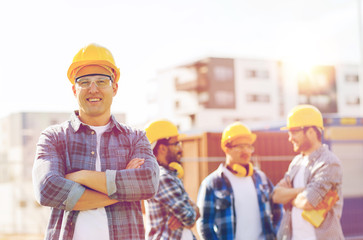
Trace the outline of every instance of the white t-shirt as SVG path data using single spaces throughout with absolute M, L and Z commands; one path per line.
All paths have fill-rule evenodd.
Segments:
M 303 218 L 301 214 L 302 214 L 303 210 L 295 207 L 293 207 L 292 210 L 291 214 L 292 218 L 292 240 L 314 240 L 316 239 L 314 226 L 304 219 Z M 308 156 L 306 156 L 301 160 L 299 169 L 295 177 L 294 176 L 293 184 L 295 188 L 300 188 L 305 186 L 304 178 L 305 170 L 309 162 Z
M 235 239 L 242 240 L 249 240 L 254 239 L 263 240 L 264 238 L 262 230 L 260 214 L 257 195 L 254 183 L 251 177 L 237 177 L 226 168 L 224 168 L 223 171 L 225 175 L 226 175 L 232 186 L 234 197 L 235 204 L 234 202 L 236 217 L 236 234 Z
M 75 232 L 74 230 L 73 240 L 109 240 L 109 233 L 107 215 L 104 207 L 100 208 L 89 210 L 79 212 L 75 226 Z M 96 168 L 95 166 L 96 171 L 101 171 L 101 163 L 99 154 L 100 150 L 100 142 L 102 134 L 108 129 L 109 125 L 109 124 L 103 126 L 89 126 L 96 132 L 97 136 L 97 149 L 96 164 Z
M 191 230 L 187 228 L 183 228 L 183 232 L 182 235 L 181 240 L 193 240 L 193 235 Z

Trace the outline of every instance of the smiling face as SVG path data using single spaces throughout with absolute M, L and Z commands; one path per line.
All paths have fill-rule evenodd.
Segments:
M 295 152 L 304 154 L 304 155 L 309 153 L 310 152 L 311 152 L 312 145 L 308 137 L 308 136 L 310 129 L 306 129 L 308 130 L 306 131 L 303 129 L 299 129 L 297 130 L 289 130 L 288 134 L 289 136 L 289 141 L 293 144 L 293 148 Z
M 166 154 L 166 159 L 168 163 L 175 162 L 181 163 L 182 152 L 182 148 L 179 141 L 178 142 L 178 137 L 171 137 L 169 140 L 168 147 L 167 156 Z
M 116 94 L 118 89 L 117 83 L 113 83 L 109 85 L 102 87 L 97 86 L 95 81 L 106 78 L 102 72 L 100 75 L 94 74 L 87 76 L 87 80 L 91 81 L 91 85 L 85 89 L 77 83 L 72 87 L 74 95 L 78 101 L 79 109 L 79 116 L 81 121 L 89 125 L 95 126 L 99 126 L 106 125 L 110 119 L 111 113 L 111 106 L 113 98 Z

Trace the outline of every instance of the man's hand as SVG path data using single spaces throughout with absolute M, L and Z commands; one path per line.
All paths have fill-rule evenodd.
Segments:
M 292 202 L 292 205 L 298 208 L 305 210 L 311 210 L 315 208 L 309 203 L 309 202 L 305 196 L 301 193 L 300 192 Z
M 135 169 L 139 168 L 143 165 L 145 160 L 140 158 L 135 158 L 133 159 L 127 164 L 126 169 Z
M 273 193 L 272 198 L 273 202 L 283 204 L 289 204 L 294 200 L 296 196 L 304 190 L 304 188 L 293 188 L 292 186 L 291 179 L 287 176 L 287 177 L 282 179 L 276 186 Z
M 174 230 L 178 229 L 183 226 L 181 222 L 174 216 L 171 216 L 168 222 L 168 225 L 169 229 Z

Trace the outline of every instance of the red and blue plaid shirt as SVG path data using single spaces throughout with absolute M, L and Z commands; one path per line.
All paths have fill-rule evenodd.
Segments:
M 170 240 L 174 239 L 177 240 L 181 239 L 183 231 L 182 227 L 178 229 L 174 230 L 169 229 L 168 222 L 171 216 L 175 216 L 182 224 L 184 226 L 189 226 L 195 223 L 196 219 L 196 213 L 189 201 L 190 199 L 184 188 L 182 181 L 177 177 L 177 173 L 160 166 L 160 182 L 157 194 L 151 199 L 147 200 L 148 206 L 146 215 L 150 224 L 150 230 L 147 234 L 147 239 L 152 240 Z
M 36 200 L 42 205 L 51 207 L 51 216 L 45 236 L 46 239 L 72 239 L 76 221 L 79 211 L 72 210 L 84 191 L 86 187 L 65 178 L 65 174 L 80 170 L 95 170 L 97 138 L 95 133 L 91 128 L 79 121 L 77 110 L 69 120 L 59 125 L 55 125 L 48 128 L 41 134 L 37 147 L 35 160 L 33 168 L 33 181 Z M 149 143 L 143 131 L 134 129 L 119 123 L 111 115 L 111 122 L 108 130 L 102 135 L 100 151 L 101 165 L 101 171 L 106 172 L 108 194 L 110 198 L 117 199 L 119 203 L 105 207 L 107 215 L 110 235 L 110 240 L 123 239 L 145 239 L 140 200 L 150 198 L 156 193 L 159 179 L 159 167 L 150 147 Z M 129 161 L 134 158 L 145 158 L 145 163 L 138 169 L 125 169 Z

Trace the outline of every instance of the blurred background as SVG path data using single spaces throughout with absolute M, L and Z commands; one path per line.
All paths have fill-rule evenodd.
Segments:
M 41 239 L 48 220 L 49 209 L 41 207 L 34 200 L 31 182 L 31 171 L 36 144 L 41 131 L 50 125 L 65 121 L 77 107 L 66 72 L 78 50 L 89 43 L 96 43 L 107 47 L 113 54 L 121 73 L 118 93 L 114 99 L 112 110 L 119 121 L 141 128 L 149 121 L 159 118 L 167 118 L 175 123 L 186 136 L 183 141 L 185 177 L 184 182 L 189 195 L 195 200 L 201 180 L 225 160 L 219 147 L 220 135 L 225 126 L 235 121 L 243 121 L 259 134 L 253 161 L 276 183 L 283 175 L 294 154 L 285 134 L 277 129 L 284 124 L 287 112 L 297 104 L 307 103 L 315 105 L 323 112 L 326 128 L 323 141 L 342 159 L 344 174 L 343 190 L 345 201 L 342 220 L 343 230 L 347 239 L 363 239 L 363 122 L 362 39 L 361 0 L 274 0 L 223 0 L 172 1 L 162 0 L 149 1 L 97 0 L 31 1 L 0 1 L 0 195 L 0 239 Z

